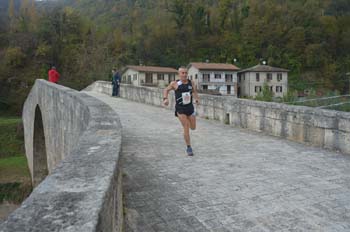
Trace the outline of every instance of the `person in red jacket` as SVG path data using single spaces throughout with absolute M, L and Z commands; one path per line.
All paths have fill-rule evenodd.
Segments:
M 51 66 L 53 67 L 49 70 L 48 74 L 49 80 L 48 78 L 49 82 L 58 83 L 60 76 L 60 75 L 57 71 L 55 66 Z

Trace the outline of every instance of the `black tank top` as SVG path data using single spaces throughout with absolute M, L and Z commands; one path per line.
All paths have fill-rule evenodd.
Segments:
M 190 80 L 185 84 L 180 80 L 177 80 L 178 87 L 175 91 L 176 106 L 184 106 L 182 107 L 191 106 L 192 104 L 192 84 Z

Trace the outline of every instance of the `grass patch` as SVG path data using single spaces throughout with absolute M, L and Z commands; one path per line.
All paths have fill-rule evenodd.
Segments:
M 17 204 L 21 203 L 31 192 L 32 190 L 31 180 L 26 158 L 25 156 L 20 156 L 16 157 L 12 157 L 4 158 L 0 159 L 0 204 L 4 202 L 4 201 Z
M 0 158 L 14 156 L 19 156 L 24 154 L 24 149 L 23 151 L 24 144 L 23 135 L 18 135 L 17 132 L 18 127 L 21 123 L 21 119 L 20 118 L 8 117 L 0 117 Z
M 30 182 L 30 176 L 27 164 L 27 161 L 25 156 L 19 156 L 17 157 L 12 157 L 4 158 L 0 159 L 0 183 L 23 182 Z
M 11 203 L 20 204 L 24 199 L 28 197 L 32 190 L 32 189 L 31 185 L 27 183 L 22 183 L 16 182 L 14 183 L 0 183 L 0 204 L 6 201 Z
M 19 126 L 21 122 L 21 118 L 9 117 L 0 117 L 0 204 L 4 202 L 4 201 L 17 204 L 21 203 L 32 191 L 30 172 L 29 171 L 26 158 L 24 154 L 23 144 L 24 146 L 23 130 L 19 129 Z

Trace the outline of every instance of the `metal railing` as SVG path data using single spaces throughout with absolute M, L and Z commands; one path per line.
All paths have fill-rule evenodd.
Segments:
M 350 95 L 338 95 L 340 96 L 323 97 L 319 98 L 307 99 L 300 101 L 284 102 L 285 104 L 296 105 L 304 106 L 313 107 L 321 109 L 330 109 L 344 111 L 350 111 Z

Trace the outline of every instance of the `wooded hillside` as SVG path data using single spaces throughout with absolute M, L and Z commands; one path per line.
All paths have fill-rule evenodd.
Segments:
M 236 57 L 238 67 L 245 68 L 266 60 L 269 65 L 290 69 L 290 88 L 301 90 L 308 88 L 347 91 L 348 79 L 345 74 L 350 71 L 350 1 L 346 0 L 59 0 L 55 1 L 13 0 L 0 0 L 0 107 L 13 106 L 15 111 L 19 112 L 22 103 L 31 86 L 36 78 L 47 78 L 47 72 L 51 64 L 55 64 L 62 75 L 61 83 L 76 89 L 80 89 L 97 79 L 107 79 L 113 66 L 121 67 L 126 64 L 142 64 L 178 67 L 191 61 L 232 62 Z

